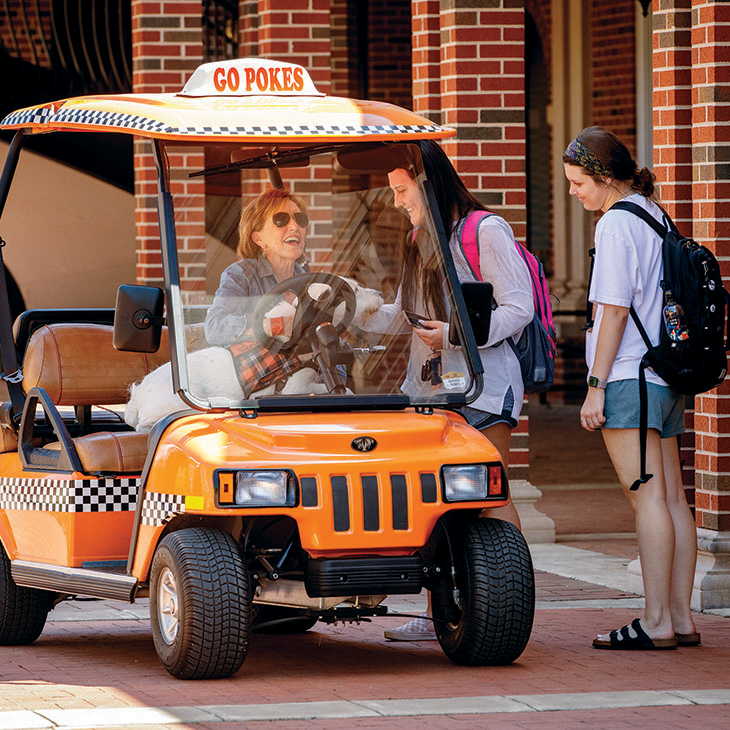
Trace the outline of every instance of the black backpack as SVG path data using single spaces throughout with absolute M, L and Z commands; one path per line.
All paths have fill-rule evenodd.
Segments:
M 663 276 L 660 284 L 664 292 L 664 311 L 673 304 L 676 314 L 667 321 L 666 313 L 660 324 L 660 337 L 658 345 L 653 346 L 632 304 L 630 314 L 648 348 L 642 360 L 639 373 L 640 401 L 641 475 L 630 487 L 635 490 L 653 476 L 646 473 L 647 393 L 645 369 L 650 368 L 672 388 L 685 395 L 695 395 L 716 388 L 724 379 L 727 372 L 727 308 L 729 297 L 723 285 L 717 260 L 707 248 L 681 235 L 670 217 L 663 210 L 666 226 L 660 223 L 642 207 L 634 203 L 622 201 L 613 205 L 612 209 L 626 210 L 640 217 L 662 237 Z

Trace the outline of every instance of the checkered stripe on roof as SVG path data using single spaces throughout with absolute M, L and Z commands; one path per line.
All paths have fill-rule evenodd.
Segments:
M 142 524 L 155 527 L 162 526 L 174 516 L 185 512 L 185 497 L 180 495 L 165 494 L 161 493 L 145 492 L 144 500 L 142 510 Z
M 54 115 L 51 108 L 42 108 L 11 113 L 3 120 L 2 125 L 23 125 L 47 123 L 47 122 L 104 126 L 161 134 L 185 136 L 298 136 L 349 136 L 358 137 L 370 135 L 413 134 L 432 133 L 437 132 L 442 128 L 437 125 L 274 125 L 219 126 L 207 125 L 180 127 L 172 127 L 158 121 L 136 115 L 114 112 L 62 108 Z
M 282 125 L 266 126 L 252 125 L 250 126 L 202 126 L 182 127 L 175 130 L 169 129 L 171 133 L 183 135 L 189 134 L 199 136 L 213 135 L 232 136 L 238 135 L 251 136 L 353 136 L 424 133 L 439 131 L 440 127 L 433 125 L 348 125 L 344 126 L 336 125 Z
M 20 478 L 0 478 L 0 509 L 70 513 L 119 512 L 135 510 L 139 485 L 139 479 L 108 478 L 55 481 L 44 479 Z
M 8 115 L 2 120 L 1 125 L 18 125 L 39 124 L 46 123 L 53 114 L 53 110 L 47 107 L 27 110 L 19 110 Z

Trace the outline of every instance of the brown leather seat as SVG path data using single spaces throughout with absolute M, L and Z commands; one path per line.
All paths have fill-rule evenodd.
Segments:
M 23 367 L 24 376 L 23 385 L 26 394 L 34 387 L 42 387 L 56 406 L 97 406 L 125 404 L 129 396 L 129 386 L 169 359 L 169 349 L 166 328 L 158 353 L 120 352 L 113 347 L 113 328 L 107 325 L 62 323 L 43 326 L 34 332 L 26 349 Z M 103 431 L 76 437 L 73 442 L 85 472 L 130 473 L 141 473 L 147 454 L 147 434 L 130 431 L 115 432 Z M 44 449 L 60 449 L 60 443 L 44 444 Z

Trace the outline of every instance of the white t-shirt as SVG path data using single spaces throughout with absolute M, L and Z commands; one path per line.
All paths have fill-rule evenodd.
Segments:
M 633 306 L 653 345 L 658 343 L 662 324 L 663 293 L 659 285 L 663 270 L 662 259 L 662 239 L 647 223 L 631 212 L 623 210 L 609 210 L 599 220 L 595 233 L 595 261 L 588 299 L 597 305 L 593 330 L 587 333 L 586 346 L 586 360 L 590 373 L 595 357 L 596 346 L 606 304 L 627 307 Z M 639 378 L 639 364 L 647 348 L 633 320 L 630 316 L 625 332 L 608 378 L 608 382 Z M 659 207 L 639 193 L 628 196 L 625 200 L 641 205 L 663 224 L 663 214 Z M 651 370 L 646 369 L 647 381 L 662 385 L 668 385 Z

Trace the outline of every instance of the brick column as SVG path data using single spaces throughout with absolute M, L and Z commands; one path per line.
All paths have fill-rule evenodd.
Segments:
M 440 0 L 412 0 L 412 62 L 413 110 L 437 123 L 442 123 L 441 104 L 441 53 Z
M 693 203 L 694 237 L 713 251 L 719 260 L 726 285 L 730 278 L 730 235 L 727 224 L 730 212 L 730 107 L 727 103 L 730 91 L 730 4 L 716 0 L 692 0 L 692 85 Z M 727 380 L 720 387 L 696 399 L 695 425 L 696 437 L 695 476 L 695 498 L 700 550 L 693 602 L 695 608 L 730 606 L 730 385 Z
M 203 60 L 201 11 L 201 0 L 132 0 L 133 92 L 139 93 L 178 92 L 192 72 Z M 150 142 L 136 140 L 134 151 L 136 217 L 137 239 L 137 279 L 139 283 L 161 285 L 162 279 L 156 192 L 156 172 Z M 201 243 L 204 238 L 204 216 L 200 216 L 198 236 Z
M 258 53 L 263 57 L 300 64 L 307 69 L 317 89 L 326 94 L 330 93 L 331 78 L 330 61 L 330 0 L 260 0 L 258 4 L 259 19 L 258 40 Z
M 415 110 L 458 130 L 457 137 L 444 142 L 444 146 L 465 184 L 487 206 L 504 217 L 512 226 L 518 239 L 524 241 L 526 233 L 526 180 L 524 5 L 506 0 L 444 0 L 440 1 L 413 0 L 413 81 Z M 520 421 L 512 436 L 509 472 L 513 499 L 519 512 L 526 537 L 530 542 L 554 542 L 554 523 L 534 508 L 541 492 L 529 483 L 529 420 L 524 408 Z
M 682 231 L 692 236 L 692 202 L 693 198 L 692 179 L 692 97 L 691 0 L 676 0 L 672 3 L 654 3 L 653 18 L 653 139 L 654 151 L 653 170 L 657 178 L 661 202 Z M 688 500 L 694 506 L 694 460 L 695 446 L 694 423 L 694 399 L 688 398 L 685 419 L 687 431 L 682 437 L 681 456 L 683 463 L 683 477 Z

